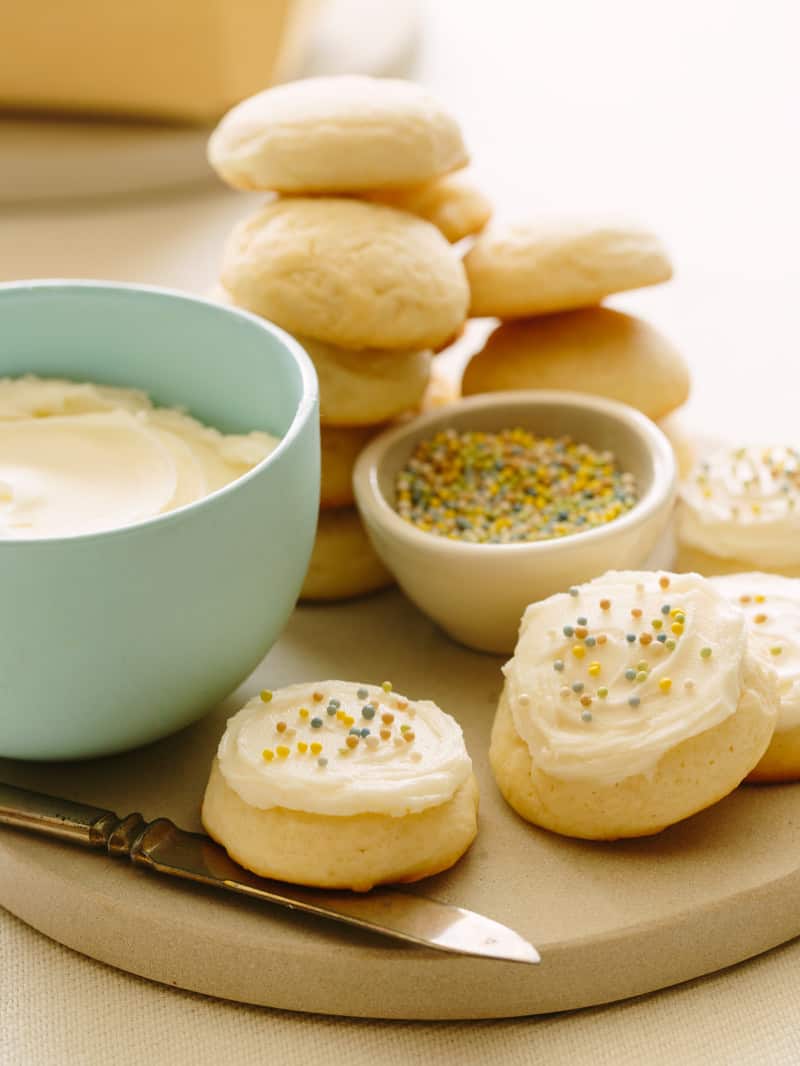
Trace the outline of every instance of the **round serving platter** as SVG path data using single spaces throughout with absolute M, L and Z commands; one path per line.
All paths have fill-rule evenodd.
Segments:
M 299 608 L 276 647 L 240 691 L 202 722 L 162 742 L 122 756 L 75 764 L 27 764 L 0 759 L 0 780 L 127 813 L 139 809 L 147 819 L 165 815 L 189 830 L 200 830 L 198 810 L 211 758 L 228 714 L 261 687 L 314 679 L 391 680 L 399 692 L 436 701 L 461 721 L 481 786 L 481 832 L 469 853 L 454 869 L 410 889 L 482 912 L 512 927 L 540 948 L 540 967 L 455 956 L 404 946 L 342 926 L 155 875 L 118 860 L 12 830 L 0 830 L 0 904 L 52 938 L 106 963 L 160 982 L 232 1000 L 309 1012 L 385 1018 L 438 1019 L 507 1017 L 570 1009 L 630 997 L 714 971 L 766 950 L 800 933 L 800 786 L 743 787 L 720 804 L 653 838 L 608 844 L 571 841 L 527 825 L 504 804 L 493 783 L 486 756 L 490 726 L 500 686 L 500 658 L 470 652 L 447 639 L 395 590 L 348 605 Z

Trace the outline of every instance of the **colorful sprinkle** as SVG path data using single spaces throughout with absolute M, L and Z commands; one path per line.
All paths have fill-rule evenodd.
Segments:
M 572 653 L 574 657 L 580 659 L 585 656 L 585 647 L 582 645 L 575 645 L 572 649 Z
M 668 638 L 665 643 L 666 648 L 671 651 L 675 650 L 677 643 L 673 638 Z
M 753 619 L 754 623 L 759 624 L 764 624 L 767 620 L 767 614 L 760 613 L 755 615 Z
M 557 672 L 563 672 L 565 664 L 563 660 L 558 659 L 553 662 L 553 669 Z
M 580 697 L 580 701 L 581 705 L 585 707 L 591 706 L 592 702 L 592 698 L 587 694 Z
M 665 644 L 668 639 L 666 633 L 661 633 L 657 634 L 656 640 L 661 644 Z
M 363 727 L 359 732 L 360 736 L 363 738 L 370 736 L 371 732 L 369 728 Z
M 297 746 L 297 751 L 301 754 L 305 754 L 308 750 L 308 744 L 303 741 L 298 741 Z
M 608 694 L 608 687 L 602 686 L 597 689 L 597 694 L 598 698 L 603 699 L 607 698 Z
M 318 691 L 314 691 L 312 695 L 312 700 L 317 703 L 321 702 L 324 698 L 324 694 Z
M 348 735 L 345 742 L 347 747 L 352 750 L 355 749 L 359 742 L 359 737 L 354 735 Z
M 387 728 L 380 729 L 380 736 L 382 740 L 386 740 L 390 739 L 391 735 L 391 730 Z
M 384 724 L 389 725 L 394 722 L 394 715 L 390 712 L 384 712 L 381 716 L 381 720 Z
M 324 769 L 328 764 L 328 760 L 325 756 L 320 756 L 317 760 L 317 764 L 319 767 Z
M 404 740 L 408 743 L 412 743 L 415 739 L 415 734 L 411 729 L 403 733 Z
M 287 730 L 287 725 L 285 721 L 278 721 L 275 726 L 277 733 L 283 733 Z
M 588 629 L 583 625 L 579 625 L 574 629 L 575 636 L 579 639 L 583 639 L 587 637 L 588 633 Z
M 741 595 L 739 598 L 739 602 L 744 605 L 749 604 L 752 598 L 748 595 Z
M 642 670 L 637 673 L 636 678 L 637 682 L 642 683 L 647 680 L 648 675 L 647 671 Z
M 574 627 L 566 623 L 563 627 L 562 631 L 565 636 L 569 638 L 573 636 L 574 632 Z
M 303 707 L 304 708 L 300 708 L 298 713 L 300 718 L 304 719 L 308 718 L 310 713 L 308 709 Z
M 641 618 L 643 613 L 640 608 L 632 608 L 630 613 L 633 618 L 637 619 Z
M 571 586 L 568 590 L 569 595 L 576 598 L 579 594 L 579 589 L 575 586 Z
M 323 720 L 319 717 L 315 717 L 311 719 L 310 724 L 313 729 L 317 729 L 321 728 L 323 724 Z
M 267 762 L 271 762 L 274 758 L 274 752 L 270 749 L 264 749 L 262 752 L 262 758 Z
M 677 636 L 682 635 L 684 631 L 684 627 L 682 623 L 675 621 L 671 626 L 671 632 Z
M 611 600 L 606 598 L 599 600 L 599 605 L 601 610 L 608 611 L 611 607 Z
M 581 717 L 584 722 L 591 722 L 593 718 L 592 714 L 589 710 L 585 710 L 581 712 Z
M 659 681 L 659 687 L 663 693 L 667 693 L 671 690 L 672 684 L 672 680 L 668 677 L 662 677 Z
M 587 636 L 584 642 L 587 647 L 594 647 L 597 642 L 596 638 L 593 636 Z
M 774 646 L 770 648 L 770 655 L 777 656 L 781 654 L 783 650 L 782 646 Z
M 639 636 L 639 641 L 641 645 L 646 646 L 652 642 L 653 638 L 652 634 L 648 632 L 644 632 Z
M 700 657 L 704 659 L 709 659 L 712 655 L 712 648 L 708 646 L 705 646 L 700 649 Z
M 636 640 L 636 634 L 632 633 L 627 633 L 626 636 L 626 641 L 629 643 L 634 643 Z
M 260 697 L 263 703 L 269 703 L 272 699 L 273 695 L 272 691 L 265 689 L 260 691 Z
M 663 604 L 660 609 L 663 615 L 669 615 L 671 611 L 671 604 Z
M 754 597 L 755 602 L 759 604 L 761 604 L 765 602 L 766 597 L 763 595 L 759 594 Z
M 630 668 L 625 671 L 625 678 L 630 681 L 636 681 L 637 671 L 631 668 Z
M 598 676 L 601 671 L 601 664 L 595 661 L 590 664 L 588 668 L 588 673 L 592 676 Z
M 385 681 L 381 683 L 382 690 L 387 694 L 391 692 L 393 687 L 391 681 Z
M 602 646 L 606 644 L 607 640 L 607 636 L 604 634 L 599 634 L 597 637 L 597 642 L 598 646 Z
M 284 759 L 288 757 L 290 753 L 289 747 L 282 745 L 278 745 L 276 748 L 276 753 L 279 758 Z
M 360 700 L 364 700 L 368 698 L 369 693 L 367 689 L 361 686 L 357 691 L 357 698 Z
M 380 742 L 378 737 L 374 735 L 371 735 L 366 738 L 366 742 L 367 746 L 370 750 L 374 750 L 378 747 Z
M 375 705 L 370 704 L 366 704 L 362 709 L 361 713 L 363 718 L 368 719 L 368 720 L 374 718 L 376 711 Z
M 576 618 L 576 622 L 578 626 L 588 626 L 588 619 L 583 616 Z
M 310 746 L 310 750 L 313 755 L 318 755 L 322 750 L 322 744 L 317 741 L 313 741 Z
M 656 630 L 661 630 L 663 623 L 663 619 L 656 618 L 651 621 L 651 627 Z
M 572 684 L 572 688 L 573 692 L 578 693 L 583 692 L 584 688 L 584 682 L 577 681 Z
M 670 578 L 666 576 L 661 576 L 659 579 L 659 586 L 664 590 L 670 587 Z
M 638 707 L 641 701 L 639 696 L 634 695 L 628 698 L 628 704 L 632 707 Z

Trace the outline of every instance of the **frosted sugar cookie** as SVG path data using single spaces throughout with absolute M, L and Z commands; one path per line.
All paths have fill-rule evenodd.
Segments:
M 477 833 L 478 792 L 459 723 L 430 701 L 413 701 L 393 693 L 389 682 L 380 686 L 338 681 L 295 684 L 254 698 L 229 720 L 214 761 L 203 804 L 202 819 L 206 829 L 238 863 L 260 875 L 307 885 L 365 891 L 380 883 L 414 881 L 449 868 L 464 854 Z
M 524 222 L 492 226 L 479 236 L 464 260 L 472 295 L 470 313 L 472 317 L 489 316 L 504 319 L 530 316 L 595 305 L 611 294 L 667 281 L 672 276 L 672 267 L 664 247 L 651 231 L 623 222 L 605 222 L 579 218 L 543 218 Z
M 681 486 L 677 528 L 681 550 L 680 561 L 682 569 L 692 565 L 708 574 L 737 572 L 754 568 L 797 576 L 800 572 L 800 450 L 787 446 L 749 446 L 717 449 L 696 466 Z
M 671 575 L 648 572 L 609 572 L 600 578 L 534 604 L 525 611 L 514 656 L 504 668 L 505 682 L 492 733 L 490 760 L 498 786 L 509 804 L 530 822 L 566 835 L 607 840 L 652 834 L 716 802 L 733 790 L 761 759 L 772 737 L 778 709 L 777 675 L 750 646 L 744 614 L 706 580 L 695 574 Z
M 468 155 L 458 124 L 433 95 L 415 83 L 394 79 L 352 76 L 310 78 L 274 87 L 241 102 L 224 116 L 209 140 L 208 155 L 211 165 L 227 183 L 237 188 L 300 192 L 338 193 L 413 185 L 429 181 L 467 164 Z
M 366 444 L 382 427 L 337 428 L 322 426 L 321 431 L 321 490 L 320 507 L 324 509 L 348 507 L 354 503 L 352 479 L 354 465 L 357 457 Z
M 628 314 L 602 307 L 595 307 L 501 324 L 489 337 L 484 347 L 467 365 L 461 385 L 464 395 L 486 392 L 520 389 L 564 389 L 608 397 L 634 406 L 653 419 L 660 418 L 687 401 L 690 384 L 688 369 L 682 356 L 665 337 L 644 321 Z
M 409 212 L 427 220 L 437 227 L 451 243 L 480 232 L 487 225 L 492 213 L 491 203 L 481 191 L 460 174 L 455 174 L 421 185 L 408 188 L 368 194 L 368 198 Z
M 358 512 L 353 506 L 327 510 L 320 512 L 315 541 L 309 566 L 301 592 L 301 599 L 327 601 L 351 598 L 377 591 L 392 584 L 395 580 L 376 554 L 366 534 Z
M 742 610 L 746 616 L 753 651 L 763 656 L 777 672 L 780 703 L 775 733 L 766 753 L 749 776 L 750 781 L 787 781 L 800 779 L 800 580 L 765 573 L 743 573 L 712 578 L 711 583 L 728 599 Z
M 236 226 L 225 249 L 221 280 L 236 305 L 258 313 L 293 333 L 345 348 L 419 349 L 440 347 L 458 332 L 465 321 L 469 296 L 463 264 L 441 233 L 431 223 L 393 208 L 351 199 L 306 198 L 300 197 L 271 201 L 255 215 Z

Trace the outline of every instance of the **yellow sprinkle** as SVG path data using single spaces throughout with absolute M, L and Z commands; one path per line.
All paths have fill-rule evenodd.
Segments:
M 279 745 L 276 749 L 276 753 L 278 757 L 283 759 L 288 757 L 290 753 L 290 749 L 284 745 Z
M 264 749 L 262 752 L 262 758 L 267 762 L 271 762 L 274 757 L 274 752 L 270 749 Z
M 679 607 L 675 607 L 671 609 L 670 614 L 671 617 L 674 618 L 678 615 L 683 613 L 683 609 Z
M 354 717 L 350 716 L 351 715 L 346 715 L 343 720 L 344 725 L 349 728 L 349 727 L 353 726 L 355 721 Z
M 663 623 L 662 619 L 657 618 L 652 620 L 651 625 L 653 629 L 658 630 L 662 628 Z
M 672 685 L 672 681 L 669 677 L 664 677 L 659 680 L 659 686 L 662 692 L 666 693 L 670 691 Z
M 676 635 L 681 635 L 684 631 L 684 627 L 682 623 L 676 622 L 672 624 L 671 629 L 672 633 Z
M 781 646 L 774 646 L 770 648 L 770 653 L 774 656 L 780 655 L 783 650 Z
M 308 719 L 310 711 L 306 708 L 299 708 L 299 716 L 304 719 Z
M 264 689 L 265 690 L 261 690 L 260 695 L 261 700 L 265 703 L 271 702 L 273 694 L 272 691 Z
M 305 754 L 308 750 L 308 744 L 302 740 L 297 743 L 297 749 L 300 754 Z
M 342 721 L 347 717 L 346 711 L 340 709 L 336 711 L 336 716 L 337 720 Z
M 756 595 L 754 598 L 755 602 L 760 604 L 765 602 L 765 596 L 763 595 Z
M 572 649 L 573 656 L 576 658 L 581 659 L 585 656 L 585 647 L 582 645 L 575 645 Z
M 588 666 L 588 671 L 591 676 L 596 676 L 600 673 L 601 669 L 601 664 L 598 662 L 593 662 Z
M 310 750 L 313 755 L 319 755 L 322 751 L 322 744 L 316 741 L 311 743 Z
M 380 685 L 384 692 L 388 693 L 392 691 L 392 683 L 388 681 L 385 681 Z

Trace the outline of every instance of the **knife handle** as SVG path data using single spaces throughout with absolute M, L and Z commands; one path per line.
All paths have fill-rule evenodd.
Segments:
M 87 847 L 107 850 L 111 855 L 129 855 L 133 844 L 148 826 L 141 814 L 135 813 L 121 819 L 115 812 L 23 789 L 0 782 L 0 823 L 34 832 Z

